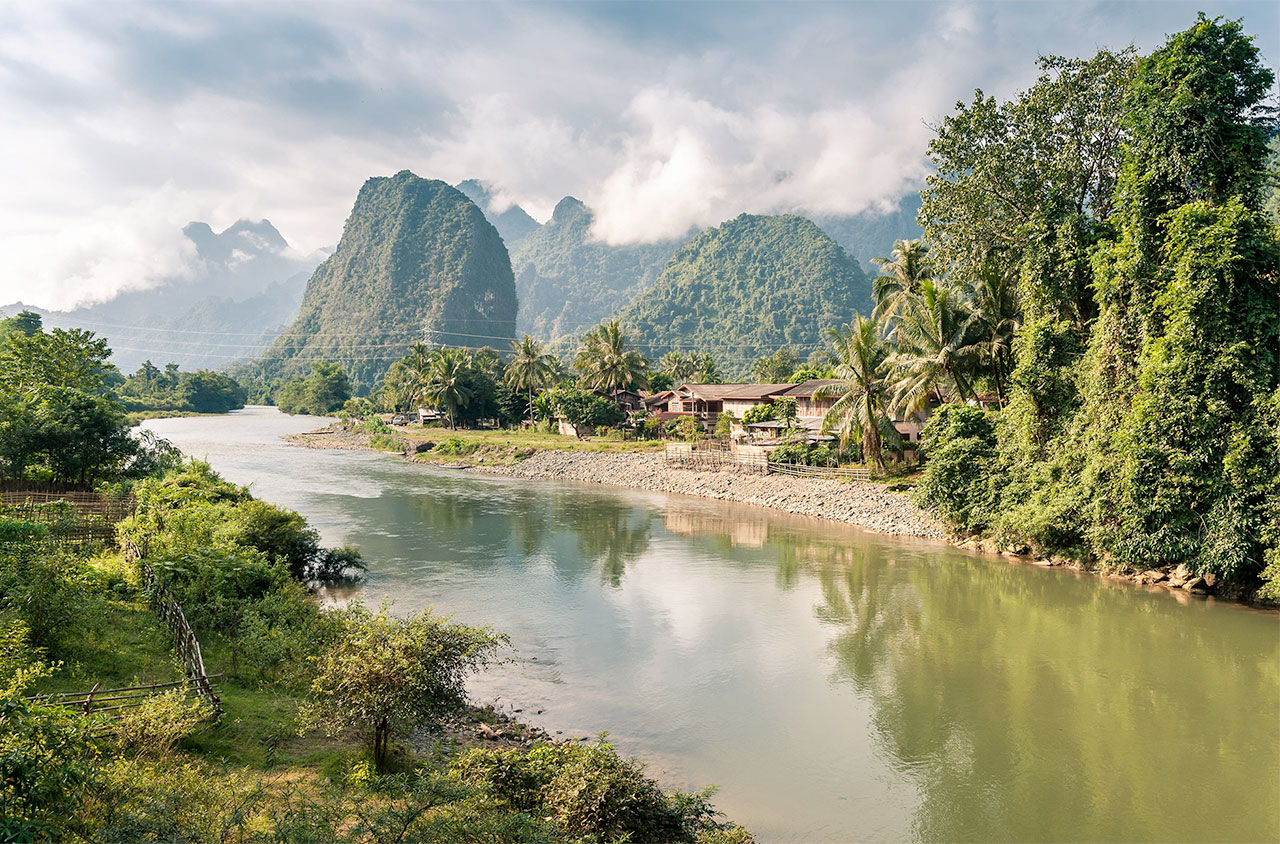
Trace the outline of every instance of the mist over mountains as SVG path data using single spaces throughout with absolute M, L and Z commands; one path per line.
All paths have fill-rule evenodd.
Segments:
M 257 356 L 280 330 L 296 315 L 308 277 L 323 255 L 297 256 L 279 231 L 268 220 L 240 220 L 218 233 L 205 222 L 191 222 L 182 229 L 195 252 L 189 275 L 164 279 L 154 287 L 126 292 L 106 302 L 65 311 L 49 311 L 16 303 L 0 309 L 9 314 L 26 308 L 42 314 L 46 326 L 87 329 L 110 340 L 115 364 L 128 374 L 148 359 L 158 364 L 173 362 L 185 369 L 222 367 L 238 359 Z
M 357 381 L 367 388 L 416 338 L 451 345 L 505 347 L 506 338 L 527 332 L 566 351 L 584 331 L 615 315 L 627 314 L 647 354 L 709 343 L 727 357 L 743 357 L 745 347 L 791 341 L 791 333 L 768 330 L 773 308 L 790 308 L 788 319 L 819 321 L 871 308 L 866 278 L 879 272 L 870 259 L 889 254 L 896 239 L 918 237 L 918 194 L 907 195 L 892 211 L 828 217 L 748 217 L 751 221 L 790 219 L 789 225 L 743 225 L 740 219 L 708 231 L 734 243 L 721 262 L 708 261 L 706 249 L 698 261 L 674 261 L 684 246 L 707 232 L 654 243 L 614 245 L 593 238 L 593 210 L 573 196 L 564 197 L 544 224 L 517 205 L 499 206 L 492 186 L 476 178 L 452 186 L 403 171 L 392 178 L 371 179 L 362 190 L 342 238 L 348 248 L 301 257 L 269 220 L 239 220 L 220 232 L 197 220 L 182 228 L 193 254 L 188 273 L 167 278 L 151 288 L 125 292 L 108 301 L 62 312 L 38 310 L 50 327 L 80 327 L 109 338 L 115 363 L 127 374 L 146 360 L 191 368 L 219 368 L 267 355 L 269 368 L 302 371 L 311 360 L 328 354 L 343 359 Z M 830 259 L 821 271 L 800 268 L 801 256 L 828 237 L 851 259 Z M 514 296 L 505 294 L 506 277 L 514 278 Z M 0 310 L 11 315 L 24 307 L 17 302 Z M 740 254 L 750 254 L 748 282 Z M 668 286 L 651 294 L 664 273 Z M 820 300 L 826 304 L 811 314 L 805 309 Z M 273 344 L 288 327 L 289 337 Z M 361 233 L 353 239 L 353 219 Z

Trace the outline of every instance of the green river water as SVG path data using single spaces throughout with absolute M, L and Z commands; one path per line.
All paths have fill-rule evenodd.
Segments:
M 522 710 L 519 717 L 569 737 L 609 732 L 611 741 L 669 786 L 720 785 L 716 805 L 765 841 L 1272 841 L 1280 839 L 1280 616 L 1223 602 L 968 553 L 935 543 L 895 538 L 758 508 L 580 484 L 518 481 L 417 466 L 375 453 L 308 450 L 287 445 L 278 437 L 314 427 L 317 421 L 252 407 L 227 417 L 156 420 L 147 425 L 264 499 L 302 511 L 328 542 L 358 545 L 371 567 L 361 593 L 375 603 L 387 595 L 398 612 L 429 606 L 469 623 L 486 623 L 512 635 L 513 659 L 472 682 L 472 696 Z

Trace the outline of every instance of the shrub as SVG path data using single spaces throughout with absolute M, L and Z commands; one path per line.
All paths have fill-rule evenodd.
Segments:
M 662 842 L 688 842 L 710 840 L 750 842 L 750 837 L 742 828 L 718 825 L 708 792 L 664 794 L 654 781 L 644 775 L 643 766 L 635 760 L 621 757 L 604 741 L 588 744 L 539 745 L 530 750 L 474 748 L 456 759 L 450 766 L 450 775 L 464 782 L 484 787 L 519 812 L 553 819 L 565 834 L 590 840 Z M 716 833 L 739 836 L 715 838 Z
M 121 710 L 111 722 L 111 733 L 122 751 L 154 757 L 167 756 L 176 744 L 192 733 L 210 712 L 202 699 L 192 698 L 185 690 L 175 690 L 148 698 L 142 705 Z
M 329 733 L 356 732 L 369 738 L 376 767 L 384 770 L 392 739 L 408 729 L 462 707 L 465 701 L 464 683 L 468 674 L 483 667 L 505 638 L 489 630 L 448 623 L 424 611 L 402 619 L 389 616 L 385 604 L 376 615 L 357 603 L 341 614 L 342 632 L 315 661 L 316 676 L 311 686 L 311 699 L 302 711 L 304 723 Z
M 931 417 L 922 432 L 921 441 L 926 460 L 924 472 L 915 492 L 917 503 L 933 508 L 954 527 L 966 531 L 980 531 L 990 524 L 996 509 L 990 476 L 996 459 L 996 433 L 993 423 L 982 410 L 959 404 L 942 405 Z
M 478 442 L 469 441 L 457 436 L 448 436 L 432 448 L 432 453 L 449 456 L 466 456 L 475 452 L 479 446 Z
M 674 421 L 674 427 L 669 427 L 668 432 L 672 435 L 687 442 L 695 442 L 706 438 L 705 429 L 702 424 L 695 416 L 683 416 Z
M 151 567 L 169 587 L 193 624 L 227 635 L 234 635 L 240 628 L 242 619 L 249 606 L 290 581 L 284 567 L 256 549 L 205 548 L 193 551 L 171 553 L 150 559 Z
M 84 790 L 95 780 L 97 756 L 86 720 L 63 707 L 44 706 L 24 699 L 33 684 L 53 673 L 40 651 L 30 646 L 24 624 L 0 620 L 0 810 L 0 841 L 59 841 L 76 821 Z
M 382 451 L 395 452 L 403 452 L 407 442 L 402 438 L 380 434 L 376 434 L 370 438 L 370 446 L 375 449 Z

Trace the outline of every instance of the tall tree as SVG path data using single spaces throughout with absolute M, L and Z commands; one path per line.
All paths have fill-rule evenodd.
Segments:
M 647 387 L 647 362 L 637 350 L 628 348 L 628 338 L 619 320 L 615 319 L 601 324 L 586 335 L 575 359 L 575 366 L 580 372 L 584 386 L 591 389 L 610 394 L 627 389 L 643 389 Z
M 877 321 L 858 315 L 853 323 L 829 332 L 836 362 L 834 373 L 839 383 L 817 387 L 813 397 L 815 401 L 835 397 L 835 401 L 823 420 L 823 431 L 838 431 L 845 446 L 856 430 L 860 435 L 864 462 L 870 462 L 883 473 L 883 434 L 892 431 L 896 435 L 889 413 L 891 394 L 887 373 L 888 346 L 882 341 L 880 328 Z
M 512 388 L 528 393 L 529 421 L 533 423 L 533 396 L 535 392 L 548 386 L 554 378 L 557 368 L 555 360 L 551 355 L 544 353 L 542 344 L 526 333 L 520 341 L 513 341 L 511 348 L 512 353 L 506 368 L 506 381 Z
M 981 342 L 974 329 L 976 317 L 964 300 L 960 291 L 939 281 L 925 280 L 919 284 L 919 292 L 906 300 L 899 314 L 895 334 L 895 351 L 889 361 L 898 377 L 895 387 L 894 407 L 907 413 L 923 408 L 931 392 L 943 393 L 952 389 L 961 400 L 974 394 L 970 375 L 982 356 Z
M 890 321 L 908 298 L 918 294 L 920 282 L 932 277 L 927 258 L 928 247 L 922 239 L 896 241 L 890 257 L 880 257 L 872 260 L 880 266 L 882 274 L 873 280 L 873 293 L 876 304 L 873 316 L 878 319 Z
M 457 428 L 458 412 L 472 400 L 474 393 L 468 382 L 470 363 L 466 351 L 459 349 L 444 349 L 432 352 L 432 359 L 424 389 L 424 396 L 435 405 L 446 409 L 451 428 Z

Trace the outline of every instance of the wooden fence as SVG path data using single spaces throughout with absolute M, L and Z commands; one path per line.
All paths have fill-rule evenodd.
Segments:
M 8 517 L 43 524 L 52 529 L 54 540 L 66 542 L 109 541 L 114 539 L 114 524 L 133 514 L 136 508 L 134 497 L 111 498 L 92 492 L 77 490 L 58 491 L 51 485 L 15 487 L 11 482 L 0 486 L 0 503 Z M 61 509 L 51 506 L 61 502 L 74 511 L 74 518 L 67 519 Z
M 204 697 L 198 685 L 190 678 L 178 681 L 105 689 L 101 689 L 98 684 L 88 691 L 43 694 L 28 696 L 28 700 L 49 705 L 62 706 L 75 709 L 85 714 L 101 714 L 143 705 L 151 697 L 175 689 L 179 689 Z M 206 681 L 221 674 L 200 678 Z
M 175 644 L 175 648 L 182 659 L 187 680 L 199 694 L 206 698 L 217 718 L 223 712 L 221 703 L 204 665 L 200 644 L 181 607 L 165 584 L 163 584 L 132 541 L 126 541 L 125 549 L 127 558 L 137 563 L 143 584 L 148 593 L 154 610 L 166 624 Z
M 820 477 L 866 481 L 870 480 L 870 469 L 859 467 L 851 468 L 825 467 L 769 461 L 763 451 L 740 451 L 715 447 L 698 448 L 688 443 L 667 443 L 664 452 L 664 457 L 667 462 L 690 467 L 735 468 L 766 474 L 779 474 L 797 477 Z

